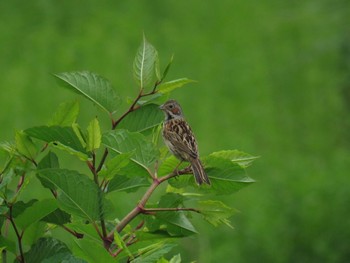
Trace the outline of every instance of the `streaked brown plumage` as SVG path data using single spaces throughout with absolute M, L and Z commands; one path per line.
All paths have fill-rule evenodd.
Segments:
M 164 111 L 166 118 L 163 125 L 163 131 L 162 133 L 165 143 L 169 149 L 176 157 L 182 161 L 186 161 L 191 163 L 192 168 L 195 179 L 198 185 L 205 183 L 210 185 L 210 181 L 207 175 L 204 170 L 199 157 L 198 146 L 196 140 L 192 131 L 190 127 L 184 118 L 180 105 L 174 100 L 169 100 L 164 104 L 160 106 L 160 109 Z

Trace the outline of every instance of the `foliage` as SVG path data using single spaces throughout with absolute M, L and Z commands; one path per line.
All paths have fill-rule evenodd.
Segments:
M 109 115 L 112 129 L 104 131 L 95 116 L 84 130 L 77 123 L 79 108 L 77 101 L 63 103 L 58 108 L 48 125 L 36 126 L 16 133 L 14 143 L 3 143 L 0 148 L 7 153 L 7 160 L 1 170 L 0 198 L 1 196 L 0 217 L 3 231 L 0 240 L 3 259 L 13 254 L 18 262 L 94 262 L 98 261 L 112 262 L 182 262 L 179 254 L 168 261 L 164 256 L 175 246 L 174 239 L 192 235 L 198 232 L 191 221 L 190 213 L 197 213 L 214 226 L 222 224 L 230 226 L 229 219 L 235 210 L 215 199 L 215 195 L 231 194 L 254 181 L 245 174 L 246 169 L 256 157 L 236 150 L 214 152 L 202 159 L 212 183 L 211 187 L 197 187 L 191 175 L 191 169 L 185 165 L 180 166 L 177 171 L 178 162 L 175 158 L 166 156 L 164 146 L 159 147 L 159 131 L 163 116 L 159 109 L 159 103 L 167 99 L 169 92 L 193 81 L 185 78 L 164 82 L 172 61 L 172 59 L 161 74 L 159 66 L 158 52 L 144 37 L 134 62 L 134 76 L 139 89 L 138 95 L 130 104 L 125 112 L 115 117 L 120 105 L 121 99 L 108 80 L 88 71 L 55 74 L 58 80 L 71 90 L 88 99 Z M 140 202 L 125 215 L 115 209 L 110 199 L 111 193 L 116 191 L 128 193 L 140 189 Z M 25 200 L 25 191 L 33 191 L 31 181 L 37 178 L 42 187 L 50 191 L 52 197 Z M 82 167 L 88 167 L 90 174 L 62 167 L 59 160 L 61 151 L 70 154 L 69 158 L 78 160 Z M 51 236 L 52 229 L 66 231 L 76 238 L 73 243 L 59 240 Z M 169 185 L 155 203 L 149 203 L 150 198 L 158 186 L 168 182 Z M 36 229 L 36 237 L 28 238 L 32 228 Z

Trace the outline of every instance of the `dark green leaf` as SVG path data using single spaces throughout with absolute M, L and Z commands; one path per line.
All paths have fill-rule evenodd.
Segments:
M 148 180 L 148 176 L 144 177 L 135 177 L 129 178 L 125 176 L 121 175 L 118 175 L 111 180 L 108 185 L 108 192 L 117 191 L 122 191 L 131 192 L 135 191 L 141 187 L 149 186 L 150 184 Z
M 61 169 L 44 169 L 38 171 L 39 177 L 56 187 L 58 191 L 58 195 L 57 199 L 60 208 L 68 213 L 79 216 L 92 222 L 98 219 L 104 208 L 99 205 L 105 203 L 100 190 L 94 182 L 86 176 L 79 173 L 77 171 Z
M 92 151 L 99 148 L 100 147 L 101 139 L 101 132 L 98 120 L 96 118 L 92 120 L 88 126 L 87 131 L 87 143 L 86 147 L 87 151 Z
M 121 130 L 117 130 L 111 131 L 105 134 L 104 135 L 102 140 L 105 145 L 112 150 L 118 153 L 128 153 L 133 152 L 134 154 L 131 159 L 135 162 L 142 166 L 146 168 L 156 160 L 159 155 L 158 151 L 154 144 L 146 139 L 142 134 L 133 132 L 133 133 L 126 130 Z
M 94 73 L 86 71 L 80 72 L 70 72 L 55 74 L 55 76 L 63 82 L 65 86 L 71 89 L 77 93 L 85 97 L 93 102 L 104 110 L 111 114 L 112 114 L 116 111 L 119 104 L 120 100 L 115 91 L 112 87 L 109 81 L 102 77 Z
M 37 168 L 38 170 L 48 168 L 59 168 L 59 163 L 58 158 L 56 154 L 50 151 L 38 164 Z
M 63 226 L 62 225 L 69 223 L 71 218 L 70 214 L 67 213 L 59 209 L 56 209 L 56 210 L 52 212 L 46 216 L 41 219 L 41 221 L 42 221 L 53 224 L 59 225 Z
M 118 128 L 122 129 L 126 129 L 132 132 L 136 132 L 136 131 L 140 132 L 154 127 L 158 125 L 162 122 L 164 118 L 164 114 L 162 112 L 159 108 L 159 106 L 155 104 L 149 104 L 144 106 L 143 106 L 127 115 L 120 123 L 118 127 Z
M 154 78 L 155 72 L 155 66 L 158 59 L 158 54 L 156 49 L 146 40 L 145 36 L 144 35 L 143 40 L 143 41 L 140 46 L 135 57 L 135 59 L 133 65 L 134 76 L 137 83 L 140 87 L 141 88 L 145 88 L 151 83 Z
M 24 131 L 30 136 L 37 139 L 44 141 L 48 143 L 53 143 L 53 145 L 59 148 L 67 151 L 72 154 L 76 155 L 82 159 L 86 160 L 88 157 L 84 148 L 75 132 L 72 127 L 50 126 L 52 127 L 44 126 L 40 126 L 36 127 L 30 128 Z
M 25 133 L 22 131 L 18 131 L 15 136 L 16 146 L 19 153 L 27 157 L 28 159 L 33 160 L 35 159 L 37 152 L 36 148 L 33 142 L 29 136 Z
M 175 80 L 174 80 L 163 83 L 158 86 L 157 91 L 161 93 L 168 93 L 189 83 L 196 82 L 193 80 L 191 80 L 187 78 L 183 78 Z
M 5 249 L 13 253 L 14 254 L 16 254 L 16 243 L 13 241 L 7 238 L 2 235 L 0 235 L 0 248 L 7 248 Z
M 57 204 L 56 200 L 52 199 L 45 199 L 36 202 L 31 206 L 29 207 L 22 213 L 17 217 L 16 218 L 16 222 L 17 226 L 23 230 L 29 226 L 30 225 L 38 221 L 55 210 L 57 209 Z
M 19 201 L 14 204 L 12 208 L 12 214 L 13 218 L 15 218 L 25 211 L 27 208 L 31 207 L 34 203 L 38 201 L 39 200 L 33 199 L 32 199 L 26 203 L 22 202 L 24 201 Z
M 79 104 L 77 100 L 71 102 L 67 102 L 60 104 L 58 108 L 52 117 L 51 121 L 49 122 L 49 126 L 71 126 L 76 121 L 79 111 Z

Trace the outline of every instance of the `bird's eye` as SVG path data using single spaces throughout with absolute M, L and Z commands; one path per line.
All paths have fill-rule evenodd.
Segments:
M 174 107 L 171 103 L 169 106 L 169 109 L 172 109 Z

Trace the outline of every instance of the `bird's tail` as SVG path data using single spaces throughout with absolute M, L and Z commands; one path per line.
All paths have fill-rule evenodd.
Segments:
M 191 164 L 192 168 L 196 183 L 199 185 L 205 183 L 209 185 L 211 184 L 209 179 L 207 175 L 204 170 L 203 166 L 199 158 L 198 158 L 191 160 Z

